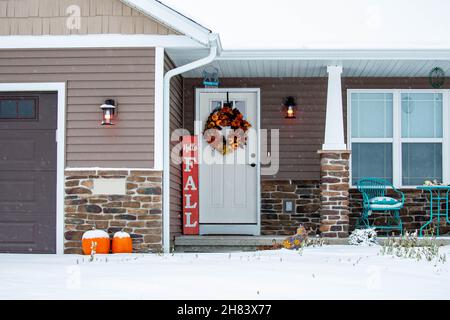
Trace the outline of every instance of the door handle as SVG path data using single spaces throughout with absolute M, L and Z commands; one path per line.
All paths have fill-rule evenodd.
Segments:
M 250 166 L 252 167 L 256 167 L 256 163 L 251 163 Z

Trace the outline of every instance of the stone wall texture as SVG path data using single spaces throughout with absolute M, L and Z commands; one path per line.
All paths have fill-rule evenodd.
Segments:
M 107 231 L 111 236 L 118 231 L 124 231 L 130 233 L 133 241 L 133 252 L 160 252 L 162 245 L 162 172 L 146 170 L 65 170 L 65 223 L 64 238 L 65 253 L 81 254 L 81 239 L 84 232 L 93 228 Z M 126 179 L 126 194 L 118 195 L 109 195 L 93 194 L 94 179 L 102 179 L 121 178 Z
M 286 235 L 294 233 L 297 227 L 301 224 L 305 226 L 311 235 L 322 233 L 319 231 L 321 222 L 320 214 L 321 202 L 321 186 L 319 180 L 264 180 L 262 184 L 261 215 L 261 233 L 264 235 Z M 429 220 L 429 198 L 428 194 L 420 190 L 408 188 L 400 190 L 405 193 L 405 206 L 400 212 L 404 230 L 412 232 L 417 230 Z M 362 208 L 362 199 L 361 195 L 357 189 L 351 188 L 348 192 L 348 227 L 344 227 L 350 232 L 354 230 L 357 220 L 361 216 Z M 380 213 L 373 213 L 370 218 L 370 222 L 376 225 L 381 225 L 386 223 L 386 214 Z M 283 212 L 283 200 L 294 200 L 295 206 L 294 212 L 290 213 Z M 441 234 L 450 234 L 450 225 L 446 225 L 441 219 Z M 388 231 L 378 230 L 378 235 L 385 235 L 393 233 Z M 388 191 L 387 195 L 397 197 L 396 195 Z M 324 218 L 324 225 L 327 225 L 327 220 Z M 327 236 L 338 236 L 336 233 Z M 445 210 L 444 204 L 441 209 Z
M 321 163 L 321 200 L 320 223 L 320 232 L 323 237 L 347 237 L 349 229 L 349 161 L 350 151 L 320 151 Z
M 318 180 L 263 180 L 261 187 L 262 191 L 261 196 L 261 235 L 289 235 L 294 233 L 301 223 L 311 234 L 316 234 L 318 230 L 320 221 L 319 211 L 320 207 L 320 184 Z M 283 201 L 292 200 L 294 204 L 293 211 L 288 213 L 283 211 Z

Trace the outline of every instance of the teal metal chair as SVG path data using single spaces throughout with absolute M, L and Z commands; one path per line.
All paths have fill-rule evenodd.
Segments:
M 382 179 L 369 177 L 360 179 L 357 183 L 357 187 L 363 198 L 363 210 L 355 228 L 371 228 L 395 230 L 399 230 L 401 235 L 403 230 L 402 222 L 400 216 L 400 210 L 404 207 L 405 198 L 404 194 L 387 181 Z M 382 226 L 371 225 L 369 221 L 369 217 L 373 212 L 384 212 L 390 215 L 393 224 L 380 225 Z M 402 200 L 386 196 L 388 188 L 393 190 L 393 192 Z

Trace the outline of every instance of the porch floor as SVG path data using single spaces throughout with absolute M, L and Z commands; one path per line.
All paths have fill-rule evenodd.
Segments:
M 275 244 L 281 244 L 282 242 L 288 236 L 255 236 L 233 235 L 218 235 L 190 236 L 185 235 L 181 236 L 175 237 L 175 252 L 224 252 L 251 251 L 268 249 Z M 348 238 L 324 238 L 324 245 L 348 245 Z M 439 237 L 438 240 L 441 245 L 450 245 L 450 237 Z M 380 245 L 388 238 L 384 237 L 379 237 L 378 241 Z M 421 240 L 419 239 L 419 245 Z

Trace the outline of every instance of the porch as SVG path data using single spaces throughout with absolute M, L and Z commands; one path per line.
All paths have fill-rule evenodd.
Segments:
M 174 248 L 175 252 L 197 252 L 201 253 L 216 252 L 235 252 L 263 250 L 269 250 L 282 244 L 282 241 L 287 238 L 284 236 L 241 236 L 237 235 L 195 236 L 189 236 L 183 235 L 175 237 Z M 323 238 L 323 245 L 348 245 L 348 238 Z M 445 237 L 440 237 L 436 240 L 439 245 L 450 245 L 450 236 L 443 236 Z M 380 237 L 378 241 L 380 245 L 383 245 L 388 238 L 386 237 Z M 419 245 L 423 242 L 429 241 L 429 239 L 425 237 L 418 240 Z
M 306 50 L 292 53 L 288 58 L 282 59 L 274 53 L 267 52 L 257 57 L 248 53 L 224 54 L 211 64 L 219 70 L 220 91 L 232 93 L 257 88 L 260 93 L 260 103 L 258 107 L 261 129 L 279 129 L 279 171 L 270 175 L 260 175 L 257 211 L 259 233 L 255 236 L 240 236 L 238 231 L 224 237 L 221 232 L 200 236 L 182 236 L 181 177 L 171 179 L 172 189 L 172 199 L 178 199 L 177 209 L 171 209 L 171 233 L 177 251 L 200 251 L 249 250 L 272 245 L 295 231 L 300 224 L 304 225 L 311 235 L 321 235 L 331 244 L 346 243 L 348 234 L 353 230 L 361 212 L 361 195 L 353 188 L 355 179 L 362 175 L 378 175 L 390 179 L 408 195 L 401 216 L 406 231 L 415 231 L 428 221 L 429 204 L 426 194 L 416 189 L 414 184 L 403 183 L 402 167 L 397 165 L 380 168 L 355 166 L 350 157 L 352 147 L 359 143 L 381 143 L 375 139 L 359 140 L 352 138 L 350 120 L 351 91 L 368 90 L 394 92 L 399 97 L 404 92 L 441 93 L 446 97 L 450 84 L 446 83 L 438 90 L 432 87 L 428 75 L 435 66 L 439 66 L 447 73 L 450 69 L 449 57 L 434 53 L 433 57 L 422 52 L 391 52 L 380 50 L 379 55 L 367 56 L 364 52 L 339 51 L 323 56 L 323 52 Z M 201 68 L 185 73 L 180 80 L 183 88 L 177 113 L 183 114 L 182 127 L 192 134 L 198 134 L 195 128 L 195 120 L 205 121 L 198 116 L 199 105 L 197 89 L 203 88 Z M 169 55 L 176 65 L 182 65 L 199 58 L 204 52 L 197 51 L 185 52 L 169 50 Z M 287 119 L 283 110 L 283 99 L 287 96 L 294 96 L 297 102 L 295 119 Z M 402 155 L 397 143 L 391 155 L 383 154 L 384 159 L 372 157 L 368 163 L 398 162 Z M 447 182 L 448 168 L 443 157 L 440 181 Z M 269 147 L 259 149 L 261 159 L 271 153 Z M 442 109 L 447 110 L 449 101 L 445 98 Z M 398 138 L 399 128 L 395 124 L 393 130 Z M 444 129 L 442 140 L 436 142 L 448 141 Z M 395 104 L 395 108 L 400 108 L 401 103 L 399 99 Z M 358 174 L 351 174 L 354 167 Z M 443 235 L 450 230 L 443 228 Z M 173 181 L 180 181 L 177 186 Z

